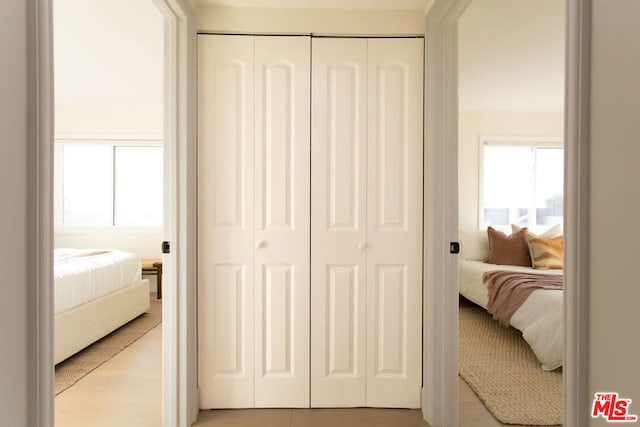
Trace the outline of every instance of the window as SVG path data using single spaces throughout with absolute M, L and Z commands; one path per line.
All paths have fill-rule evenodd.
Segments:
M 564 165 L 564 151 L 560 141 L 538 140 L 517 141 L 485 139 L 481 141 L 480 223 L 484 226 L 507 227 L 512 223 L 534 229 L 562 223 L 563 209 Z
M 57 226 L 98 227 L 129 226 L 146 227 L 162 227 L 163 191 L 163 151 L 162 146 L 145 141 L 137 146 L 135 141 L 74 141 L 66 140 L 56 142 L 56 222 Z

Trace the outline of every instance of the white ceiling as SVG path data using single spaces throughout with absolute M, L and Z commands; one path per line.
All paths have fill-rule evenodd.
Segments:
M 562 111 L 564 95 L 564 0 L 474 0 L 459 22 L 459 97 L 461 110 L 484 111 Z
M 427 6 L 432 0 L 195 0 L 196 6 L 215 6 L 238 7 L 267 8 L 315 9 L 342 9 L 365 10 L 426 10 Z

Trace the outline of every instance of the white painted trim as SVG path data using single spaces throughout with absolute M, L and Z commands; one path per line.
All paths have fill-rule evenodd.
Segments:
M 197 388 L 197 366 L 196 235 L 196 45 L 195 11 L 190 0 L 154 0 L 165 17 L 165 154 L 165 189 L 165 216 L 165 239 L 171 242 L 171 253 L 164 256 L 165 280 L 163 291 L 163 427 L 187 427 L 196 421 L 199 407 Z
M 565 235 L 564 239 L 565 271 L 564 315 L 565 323 L 565 348 L 563 372 L 564 394 L 564 426 L 585 426 L 590 423 L 589 368 L 589 233 L 589 196 L 590 90 L 591 0 L 567 0 L 566 18 L 567 22 L 565 104 L 565 141 L 566 146 L 565 185 Z
M 28 68 L 28 121 L 29 125 L 28 144 L 28 230 L 28 252 L 36 266 L 28 277 L 28 298 L 27 307 L 29 370 L 27 404 L 29 415 L 28 426 L 53 427 L 54 420 L 53 317 L 53 294 L 51 285 L 53 278 L 53 146 L 54 121 L 53 76 L 53 17 L 51 0 L 28 0 L 27 5 Z
M 457 143 L 447 143 L 457 140 L 457 21 L 473 0 L 437 0 L 426 17 L 425 60 L 425 220 L 425 293 L 423 417 L 433 427 L 454 427 L 458 425 L 457 372 L 457 288 L 451 284 L 457 282 L 457 262 L 445 253 L 448 241 L 457 235 L 457 230 L 452 230 L 457 216 L 457 188 L 452 188 L 457 182 Z M 567 151 L 566 181 L 565 236 L 566 278 L 565 301 L 564 426 L 589 425 L 588 366 L 588 199 L 589 185 L 588 152 L 589 122 L 590 18 L 591 0 L 567 0 L 567 41 L 565 142 Z
M 55 141 L 78 141 L 76 140 L 87 141 L 112 142 L 117 144 L 120 142 L 142 142 L 146 141 L 162 143 L 163 139 L 162 135 L 146 134 L 113 134 L 91 133 L 55 133 Z
M 458 135 L 457 22 L 472 0 L 436 0 L 426 18 L 425 53 L 425 161 L 424 276 L 424 323 L 423 398 L 422 407 L 424 419 L 433 427 L 458 426 L 457 352 L 458 259 L 448 252 L 449 242 L 458 241 L 458 153 Z
M 175 151 L 171 167 L 173 224 L 168 232 L 173 239 L 174 251 L 168 264 L 168 273 L 164 304 L 163 375 L 163 426 L 188 427 L 196 420 L 198 410 L 196 364 L 195 246 L 195 113 L 195 12 L 190 0 L 155 0 L 165 16 L 166 25 L 167 87 L 167 125 L 166 136 Z M 30 254 L 34 256 L 37 267 L 29 278 L 28 306 L 29 379 L 27 400 L 29 411 L 29 426 L 49 427 L 54 425 L 53 368 L 53 295 L 51 291 L 53 278 L 53 140 L 54 136 L 52 0 L 28 0 L 27 5 L 29 61 L 29 140 L 28 189 L 31 196 L 28 201 L 30 235 L 28 245 Z
M 55 229 L 55 233 L 57 236 L 64 235 L 76 235 L 99 234 L 127 235 L 134 234 L 138 235 L 143 234 L 163 234 L 163 227 L 161 226 L 144 227 L 140 226 L 88 226 L 84 227 L 80 226 L 56 225 Z
M 478 137 L 480 145 L 502 145 L 509 146 L 528 145 L 538 147 L 556 147 L 561 148 L 564 146 L 563 137 L 551 136 L 485 136 L 481 135 Z

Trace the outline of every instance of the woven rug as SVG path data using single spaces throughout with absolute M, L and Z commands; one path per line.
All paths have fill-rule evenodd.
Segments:
M 459 374 L 481 400 L 496 419 L 505 424 L 532 425 L 561 425 L 563 418 L 562 387 L 562 373 L 560 369 L 551 372 L 543 371 L 537 359 L 519 331 L 514 328 L 506 328 L 493 319 L 483 308 L 461 299 L 459 314 Z
M 83 350 L 55 366 L 55 395 L 59 394 L 133 343 L 160 323 L 162 319 L 162 301 L 155 298 L 155 294 L 151 294 L 150 305 L 150 311 L 139 316 Z

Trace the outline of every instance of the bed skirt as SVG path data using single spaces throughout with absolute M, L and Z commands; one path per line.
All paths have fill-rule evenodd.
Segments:
M 59 363 L 143 313 L 149 311 L 150 299 L 149 281 L 145 279 L 126 287 L 56 315 L 54 321 L 54 364 Z

